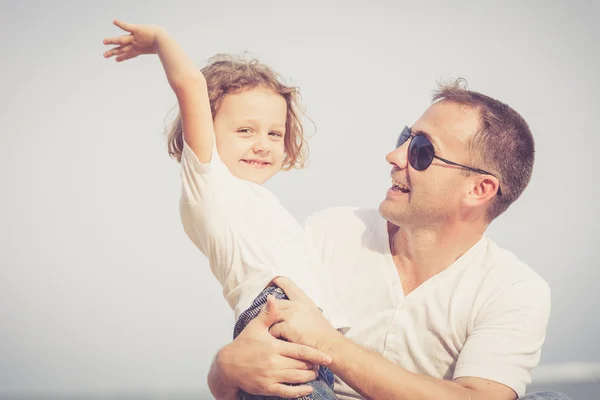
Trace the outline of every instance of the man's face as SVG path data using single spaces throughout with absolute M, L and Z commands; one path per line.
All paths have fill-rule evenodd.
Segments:
M 443 163 L 435 158 L 428 168 L 422 171 L 415 170 L 408 161 L 407 151 L 412 139 L 408 139 L 404 144 L 387 155 L 386 159 L 392 166 L 392 184 L 380 206 L 380 213 L 387 220 L 398 226 L 424 227 L 450 223 L 460 217 L 461 201 L 471 191 L 468 180 L 459 168 Z M 470 164 L 467 142 L 479 128 L 480 121 L 478 112 L 471 108 L 447 101 L 441 101 L 430 106 L 411 128 L 412 132 L 426 135 L 432 143 L 436 155 L 461 164 Z

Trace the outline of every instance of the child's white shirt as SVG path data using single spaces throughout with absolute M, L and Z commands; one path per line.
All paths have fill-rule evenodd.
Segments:
M 324 268 L 301 224 L 283 207 L 275 195 L 263 186 L 235 177 L 222 162 L 215 147 L 209 164 L 202 164 L 190 148 L 184 143 L 181 160 L 182 193 L 180 203 L 180 213 L 184 229 L 187 235 L 209 260 L 211 270 L 222 286 L 224 297 L 234 311 L 236 320 L 251 304 L 264 288 L 277 276 L 287 276 L 312 299 L 318 307 L 322 309 L 324 317 L 336 328 L 346 331 L 349 327 L 345 313 L 335 296 L 329 283 L 331 278 L 327 274 L 328 269 Z

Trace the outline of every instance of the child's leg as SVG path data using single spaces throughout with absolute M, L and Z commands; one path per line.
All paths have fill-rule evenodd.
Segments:
M 275 286 L 269 286 L 260 293 L 249 308 L 241 314 L 234 328 L 234 340 L 248 324 L 248 323 L 258 315 L 266 303 L 267 296 L 271 294 L 278 299 L 288 299 L 283 290 Z M 317 379 L 306 384 L 313 388 L 313 392 L 310 395 L 297 398 L 297 400 L 332 400 L 337 399 L 333 391 L 334 375 L 328 368 L 321 366 L 319 372 Z M 241 391 L 239 393 L 239 399 L 244 400 L 279 400 L 282 399 L 278 397 L 254 395 Z

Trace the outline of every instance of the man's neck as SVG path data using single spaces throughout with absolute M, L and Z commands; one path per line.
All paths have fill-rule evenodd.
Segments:
M 388 222 L 388 229 L 391 253 L 403 286 L 405 296 L 433 276 L 446 269 L 471 248 L 480 240 L 485 231 L 485 226 L 481 227 L 476 224 L 462 224 L 432 229 L 419 228 L 415 229 L 400 228 Z

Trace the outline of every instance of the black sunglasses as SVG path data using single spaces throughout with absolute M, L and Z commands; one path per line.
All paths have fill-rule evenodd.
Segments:
M 434 158 L 439 160 L 447 164 L 455 166 L 478 173 L 497 177 L 493 174 L 481 169 L 474 168 L 460 164 L 451 161 L 435 155 L 433 144 L 431 142 L 425 135 L 418 133 L 413 133 L 409 127 L 405 126 L 398 138 L 396 144 L 397 149 L 410 139 L 412 139 L 408 149 L 408 160 L 410 164 L 415 170 L 422 171 L 428 168 L 431 164 Z M 501 191 L 499 187 L 497 194 L 501 196 Z

